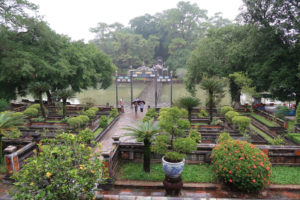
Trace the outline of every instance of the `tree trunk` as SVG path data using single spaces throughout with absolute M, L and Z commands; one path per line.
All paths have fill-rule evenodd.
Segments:
M 65 118 L 66 114 L 66 103 L 67 99 L 65 98 L 63 98 L 63 118 Z
M 41 92 L 39 95 L 39 97 L 40 107 L 43 118 L 46 118 L 44 107 L 43 103 L 42 94 Z
M 213 93 L 210 89 L 209 94 L 209 116 L 210 114 L 209 124 L 211 124 L 213 115 L 213 109 L 212 111 L 213 107 Z
M 52 96 L 49 90 L 47 91 L 46 92 L 47 98 L 47 102 L 48 106 L 51 105 L 53 105 Z
M 0 132 L 0 146 L 1 144 L 0 153 L 0 164 L 3 164 L 4 162 L 3 154 L 2 149 L 2 135 Z
M 144 139 L 144 160 L 143 167 L 145 172 L 150 172 L 150 165 L 151 155 L 151 151 L 150 149 L 151 143 L 148 139 Z
M 191 121 L 192 109 L 188 109 L 188 119 L 191 124 Z

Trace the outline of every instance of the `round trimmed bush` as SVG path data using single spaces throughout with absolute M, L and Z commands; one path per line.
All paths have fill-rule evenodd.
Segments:
M 110 117 L 114 118 L 118 116 L 119 115 L 118 110 L 119 109 L 115 108 L 111 110 L 110 113 Z
M 155 108 L 151 108 L 147 110 L 146 115 L 148 117 L 153 118 L 158 116 L 158 113 L 157 113 Z
M 29 108 L 34 108 L 38 110 L 40 109 L 40 104 L 33 104 L 28 107 Z
M 268 157 L 259 149 L 254 145 L 244 141 L 234 140 L 226 140 L 219 144 L 213 149 L 211 157 L 211 161 L 218 177 L 225 183 L 230 185 L 240 190 L 251 192 L 259 191 L 269 184 L 269 182 L 271 175 L 271 164 Z
M 24 114 L 29 117 L 37 117 L 39 113 L 39 111 L 37 109 L 33 108 L 28 108 L 24 110 Z
M 208 117 L 208 115 L 206 111 L 207 110 L 201 109 L 198 115 L 200 118 L 204 118 Z
M 224 132 L 220 134 L 218 138 L 217 143 L 220 143 L 226 140 L 232 140 L 232 138 L 228 132 Z
M 196 143 L 201 143 L 201 135 L 198 131 L 197 129 L 199 128 L 197 126 L 195 129 L 191 129 L 189 132 L 189 133 L 188 137 L 192 138 Z
M 251 119 L 249 117 L 243 116 L 236 116 L 232 118 L 232 120 L 233 124 L 238 126 L 238 129 L 241 134 L 245 134 L 245 133 L 251 122 Z
M 235 116 L 239 116 L 239 113 L 234 111 L 229 111 L 225 114 L 225 118 L 228 123 L 233 123 L 232 120 Z
M 103 128 L 107 127 L 109 118 L 106 116 L 101 116 L 100 118 L 99 125 L 102 129 Z
M 223 106 L 221 109 L 221 115 L 225 116 L 226 113 L 230 111 L 234 111 L 234 109 L 230 106 Z

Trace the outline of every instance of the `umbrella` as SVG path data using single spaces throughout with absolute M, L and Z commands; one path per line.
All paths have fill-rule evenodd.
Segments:
M 132 101 L 132 104 L 135 104 L 137 102 L 139 105 L 142 101 L 144 105 L 146 103 L 144 102 L 146 101 L 142 100 L 137 99 L 137 100 Z

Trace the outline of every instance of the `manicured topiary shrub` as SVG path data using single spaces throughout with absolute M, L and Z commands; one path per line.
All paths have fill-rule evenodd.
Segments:
M 243 116 L 236 116 L 232 118 L 232 120 L 233 124 L 238 126 L 238 129 L 241 134 L 245 134 L 247 129 L 249 126 L 251 122 L 251 119 L 249 117 Z
M 98 111 L 98 108 L 96 107 L 92 107 L 82 113 L 84 115 L 88 116 L 90 120 L 91 119 L 94 119 Z
M 299 102 L 297 107 L 296 114 L 296 124 L 299 125 L 300 125 L 300 105 Z
M 147 122 L 151 120 L 152 118 L 148 116 L 145 116 L 142 121 L 145 122 Z
M 84 127 L 88 124 L 89 120 L 88 116 L 84 115 L 77 115 L 79 116 L 69 118 L 67 121 L 67 122 L 71 128 L 77 128 Z
M 224 116 L 225 116 L 225 114 L 229 111 L 234 111 L 234 109 L 230 106 L 223 106 L 221 109 L 221 115 Z
M 100 118 L 99 125 L 101 128 L 105 128 L 108 124 L 108 117 L 106 116 L 101 116 Z
M 200 118 L 204 118 L 208 117 L 208 114 L 203 108 L 198 115 Z
M 113 109 L 112 109 L 110 113 L 110 117 L 114 118 L 118 116 L 119 115 L 118 110 L 119 109 L 115 108 Z
M 198 131 L 198 127 L 196 125 L 195 129 L 191 129 L 189 133 L 188 137 L 192 138 L 196 143 L 201 143 L 201 135 Z
M 7 110 L 9 107 L 9 103 L 4 99 L 0 99 L 0 112 Z
M 159 116 L 158 115 L 158 114 L 155 109 L 156 108 L 151 108 L 147 110 L 146 116 L 152 118 Z
M 234 117 L 239 115 L 239 113 L 234 111 L 229 111 L 225 114 L 225 118 L 227 122 L 232 124 L 233 123 L 232 120 Z
M 226 140 L 232 140 L 232 138 L 228 132 L 224 132 L 220 134 L 218 138 L 217 143 L 220 143 Z
M 216 171 L 217 176 L 225 183 L 230 185 L 240 190 L 251 192 L 259 191 L 269 184 L 271 173 L 271 164 L 268 157 L 260 150 L 254 145 L 244 141 L 234 140 L 225 140 L 217 145 L 212 152 L 211 158 L 211 162 Z
M 38 110 L 40 109 L 40 104 L 33 104 L 28 107 L 29 108 L 34 108 Z
M 24 110 L 24 114 L 27 116 L 32 118 L 33 117 L 37 117 L 39 113 L 39 111 L 37 109 L 33 108 L 28 108 Z

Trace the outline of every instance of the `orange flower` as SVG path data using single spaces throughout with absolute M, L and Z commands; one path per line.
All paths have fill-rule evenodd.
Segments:
M 256 167 L 257 166 L 253 165 L 253 168 L 256 169 Z
M 252 181 L 254 184 L 256 182 L 254 178 Z
M 233 171 L 229 171 L 229 174 L 233 173 L 231 172 Z
M 267 167 L 265 168 L 268 170 L 271 168 Z
M 232 183 L 232 179 L 229 179 L 229 182 Z

